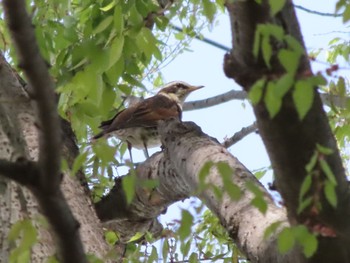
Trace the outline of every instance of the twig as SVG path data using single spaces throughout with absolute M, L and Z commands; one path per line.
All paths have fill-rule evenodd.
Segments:
M 47 65 L 41 56 L 36 41 L 33 26 L 30 18 L 26 11 L 24 0 L 3 0 L 6 19 L 19 56 L 20 66 L 23 70 L 30 86 L 32 87 L 37 104 L 37 111 L 40 128 L 39 145 L 39 158 L 40 168 L 45 176 L 40 178 L 48 190 L 54 191 L 58 186 L 60 182 L 60 152 L 61 134 L 54 90 L 54 84 L 49 74 Z
M 294 3 L 294 7 L 296 8 L 312 14 L 323 16 L 338 17 L 340 17 L 344 14 L 329 13 L 325 13 L 317 11 L 311 10 L 299 5 L 295 5 Z
M 231 137 L 225 140 L 222 144 L 225 148 L 228 148 L 242 139 L 246 136 L 253 132 L 257 130 L 257 123 L 255 122 L 251 125 L 243 128 L 238 132 L 237 132 Z
M 231 90 L 227 92 L 213 97 L 202 100 L 200 100 L 189 102 L 184 103 L 183 108 L 186 111 L 195 110 L 209 107 L 213 106 L 232 100 L 236 99 L 239 100 L 243 100 L 247 98 L 247 93 L 244 91 Z

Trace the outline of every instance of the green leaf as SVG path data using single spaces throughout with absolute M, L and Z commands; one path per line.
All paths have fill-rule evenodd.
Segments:
M 281 11 L 285 4 L 286 0 L 269 0 L 270 7 L 271 11 L 271 15 L 274 16 L 280 11 Z
M 345 9 L 343 13 L 343 23 L 345 23 L 350 20 L 350 5 L 348 4 L 347 4 Z
M 288 251 L 292 249 L 295 243 L 295 237 L 293 233 L 291 228 L 284 228 L 278 236 L 277 242 L 279 251 L 283 254 L 287 253 Z
M 126 200 L 129 205 L 132 201 L 135 195 L 135 194 L 136 176 L 132 174 L 129 175 L 124 177 L 122 181 L 122 186 L 126 196 Z
M 104 11 L 104 12 L 108 11 L 113 8 L 116 4 L 116 1 L 114 0 L 112 0 L 110 3 L 105 6 L 100 8 L 100 10 Z
M 116 33 L 118 37 L 123 33 L 124 27 L 124 20 L 122 11 L 122 7 L 119 5 L 117 5 L 114 10 L 113 21 L 113 27 L 116 31 Z
M 325 174 L 329 181 L 335 186 L 337 185 L 336 177 L 335 176 L 333 172 L 328 164 L 325 159 L 320 159 L 319 162 L 320 165 L 322 170 Z
M 332 183 L 330 181 L 326 181 L 325 184 L 324 192 L 327 200 L 335 209 L 337 206 L 337 197 L 335 189 L 336 186 Z
M 163 262 L 167 262 L 167 260 L 169 252 L 169 244 L 168 239 L 164 239 L 162 250 L 162 252 Z
M 282 103 L 282 98 L 278 96 L 277 95 L 275 91 L 275 83 L 274 83 L 270 81 L 269 83 L 268 81 L 266 93 L 264 99 L 265 104 L 269 113 L 271 119 L 273 119 L 277 114 L 280 110 Z
M 88 152 L 84 152 L 80 154 L 75 158 L 72 169 L 72 173 L 74 176 L 77 172 L 83 165 L 87 159 Z
M 182 217 L 181 224 L 178 230 L 179 236 L 182 241 L 189 237 L 191 235 L 192 231 L 193 221 L 193 217 L 191 213 L 186 210 L 182 210 Z
M 284 96 L 290 89 L 293 85 L 294 81 L 294 79 L 293 75 L 289 74 L 285 74 L 275 82 L 275 93 L 277 97 L 283 98 Z
M 296 82 L 295 87 L 293 93 L 293 100 L 297 110 L 299 117 L 300 120 L 303 120 L 306 115 L 311 108 L 313 103 L 314 95 L 314 88 L 308 81 L 302 80 L 300 80 Z
M 267 203 L 263 197 L 261 196 L 256 196 L 251 202 L 251 204 L 257 208 L 258 208 L 259 211 L 263 214 L 265 214 L 267 210 Z
M 108 53 L 109 55 L 109 60 L 108 65 L 106 69 L 107 70 L 118 62 L 118 61 L 121 57 L 124 45 L 124 37 L 122 36 L 118 37 L 116 37 L 112 42 L 111 46 Z
M 248 94 L 248 96 L 254 106 L 260 102 L 263 92 L 264 87 L 266 83 L 266 79 L 264 78 L 262 79 L 260 79 L 254 83 L 254 84 L 251 88 Z
M 152 250 L 150 255 L 149 256 L 147 260 L 147 263 L 150 263 L 157 262 L 158 258 L 158 254 L 157 250 L 155 246 L 152 246 Z
M 106 18 L 101 21 L 97 27 L 93 30 L 92 34 L 97 34 L 105 30 L 112 24 L 113 20 L 113 16 L 107 16 Z
M 109 245 L 115 245 L 115 244 L 119 239 L 117 234 L 113 231 L 107 231 L 105 234 L 105 239 Z
M 262 47 L 261 45 L 263 58 L 265 62 L 265 63 L 269 69 L 271 67 L 270 62 L 270 61 L 272 54 L 272 47 L 270 41 L 270 36 L 268 35 L 264 35 L 262 39 Z
M 208 0 L 204 0 L 202 1 L 203 7 L 203 11 L 204 15 L 208 18 L 209 22 L 212 23 L 214 19 L 216 11 L 216 7 L 215 3 L 212 2 Z
M 130 238 L 127 242 L 128 243 L 130 243 L 138 240 L 144 236 L 144 233 L 138 232 L 136 232 L 136 234 Z
M 311 172 L 314 168 L 317 163 L 318 159 L 318 155 L 316 151 L 312 156 L 309 162 L 306 166 L 305 168 L 308 173 L 312 173 Z
M 314 234 L 310 233 L 308 229 L 303 225 L 301 225 L 294 227 L 293 230 L 295 236 L 299 244 L 303 247 L 303 251 L 304 255 L 308 258 L 312 256 L 316 251 L 317 249 L 318 243 L 317 239 Z
M 278 52 L 278 58 L 280 62 L 285 69 L 289 74 L 288 75 L 294 76 L 298 68 L 300 60 L 301 54 L 298 52 L 293 51 L 284 49 L 283 49 Z
M 297 211 L 298 214 L 302 213 L 304 210 L 306 208 L 312 204 L 313 200 L 313 198 L 312 197 L 308 197 L 303 199 L 299 202 L 299 205 Z
M 260 49 L 260 47 L 262 35 L 261 30 L 262 32 L 262 26 L 260 25 L 258 25 L 255 31 L 254 41 L 253 48 L 253 52 L 254 58 L 258 58 L 259 53 Z
M 198 259 L 198 254 L 194 252 L 192 253 L 191 254 L 189 258 L 189 263 L 195 263 L 199 262 Z
M 264 239 L 270 238 L 269 237 L 273 234 L 274 234 L 279 227 L 282 223 L 282 221 L 278 221 L 276 222 L 275 222 L 271 224 L 265 229 L 264 234 Z
M 310 188 L 312 183 L 312 178 L 311 174 L 308 174 L 304 179 L 302 184 L 301 187 L 299 196 L 299 200 L 302 200 L 303 198 Z
M 319 144 L 316 144 L 317 151 L 325 155 L 330 155 L 334 153 L 333 149 L 323 146 Z
M 199 192 L 203 191 L 206 187 L 206 178 L 209 174 L 210 170 L 213 166 L 213 162 L 209 161 L 205 163 L 204 164 L 199 172 L 198 176 L 199 180 Z

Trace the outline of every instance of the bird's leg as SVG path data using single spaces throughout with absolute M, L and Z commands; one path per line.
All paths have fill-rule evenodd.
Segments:
M 132 153 L 131 148 L 132 150 L 132 144 L 128 141 L 127 140 L 127 145 L 130 157 L 131 162 L 133 163 Z
M 144 153 L 147 159 L 149 158 L 149 155 L 146 142 L 144 139 L 143 143 L 144 147 Z

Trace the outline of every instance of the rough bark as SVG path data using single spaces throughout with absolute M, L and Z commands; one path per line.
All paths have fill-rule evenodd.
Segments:
M 304 223 L 312 230 L 319 227 L 323 227 L 331 231 L 335 231 L 336 238 L 322 234 L 318 236 L 319 248 L 315 256 L 309 262 L 350 262 L 350 256 L 350 225 L 347 219 L 350 212 L 349 192 L 344 170 L 340 156 L 325 113 L 323 109 L 319 93 L 315 88 L 313 105 L 304 119 L 300 122 L 290 91 L 283 100 L 281 109 L 274 119 L 270 119 L 265 103 L 261 102 L 254 106 L 254 110 L 257 120 L 258 128 L 268 152 L 276 178 L 276 186 L 282 196 L 288 212 L 289 221 L 293 224 Z M 273 45 L 272 68 L 268 69 L 261 56 L 257 59 L 252 55 L 255 31 L 258 24 L 269 23 L 281 26 L 286 34 L 293 36 L 304 47 L 303 40 L 291 1 L 287 1 L 286 6 L 273 18 L 266 0 L 261 5 L 252 0 L 247 1 L 228 1 L 226 5 L 230 16 L 232 33 L 232 52 L 225 56 L 224 68 L 226 75 L 232 78 L 248 92 L 253 83 L 263 77 L 270 79 L 280 76 L 284 73 L 284 68 L 279 64 L 276 54 L 281 45 Z M 307 208 L 302 214 L 297 214 L 300 187 L 306 175 L 305 168 L 316 148 L 316 143 L 334 150 L 332 155 L 323 156 L 335 175 L 337 182 L 336 193 L 338 200 L 337 206 L 334 210 L 325 198 L 322 185 L 327 178 L 320 167 L 316 167 L 315 172 L 320 176 L 313 183 L 312 194 L 318 198 L 322 207 L 319 211 Z M 305 53 L 300 60 L 297 76 L 300 79 L 309 75 L 311 69 Z
M 0 159 L 15 162 L 14 166 L 20 169 L 21 162 L 26 159 L 37 162 L 39 149 L 38 142 L 38 127 L 36 122 L 32 99 L 27 94 L 20 83 L 18 77 L 6 62 L 2 56 L 0 56 L 0 121 L 1 125 L 0 138 Z M 9 230 L 13 224 L 20 220 L 30 218 L 38 231 L 38 243 L 33 247 L 32 251 L 31 262 L 44 262 L 48 256 L 53 255 L 57 252 L 53 238 L 52 231 L 46 227 L 42 220 L 43 217 L 37 201 L 28 189 L 12 181 L 0 176 L 0 197 L 1 202 L 0 209 L 0 223 L 1 227 L 0 242 L 1 251 L 0 256 L 0 262 L 8 262 L 10 252 L 13 248 L 8 242 L 7 237 Z M 85 190 L 86 188 L 73 176 L 66 172 L 61 187 L 63 193 L 73 211 L 74 216 L 80 223 L 80 231 L 86 252 L 98 255 L 102 258 L 107 252 L 108 248 L 103 238 L 103 234 L 100 222 L 95 215 L 91 201 Z M 61 134 L 63 140 L 62 149 L 64 158 L 71 164 L 77 154 L 77 150 L 76 146 L 72 140 L 72 133 L 66 122 L 62 121 L 63 134 Z M 28 168 L 25 172 L 29 175 Z M 4 166 L 1 165 L 3 173 Z M 15 168 L 11 165 L 11 169 Z
M 135 197 L 130 206 L 122 201 L 124 195 L 121 187 L 116 187 L 96 205 L 96 210 L 99 217 L 124 234 L 125 241 L 134 234 L 138 227 L 136 223 L 144 225 L 140 230 L 145 230 L 145 225 L 152 226 L 157 216 L 161 214 L 164 208 L 176 201 L 195 195 L 199 197 L 219 218 L 222 224 L 227 230 L 237 245 L 247 256 L 253 262 L 304 262 L 300 252 L 296 249 L 286 255 L 281 255 L 278 251 L 276 244 L 276 234 L 266 240 L 263 238 L 265 230 L 271 223 L 281 221 L 283 225 L 288 225 L 284 209 L 277 207 L 267 192 L 254 176 L 234 157 L 221 145 L 214 139 L 205 134 L 193 123 L 182 123 L 174 120 L 163 124 L 160 128 L 163 144 L 165 148 L 163 152 L 156 153 L 145 162 L 137 167 L 136 174 L 138 181 L 149 179 L 159 179 L 159 186 L 154 189 L 145 189 L 140 186 L 136 188 Z M 230 176 L 230 181 L 240 188 L 242 195 L 238 200 L 233 200 L 225 190 L 221 176 L 216 168 L 211 169 L 205 180 L 208 184 L 216 186 L 223 194 L 222 198 L 218 197 L 209 186 L 204 187 L 202 191 L 198 192 L 202 183 L 198 177 L 203 165 L 208 162 L 226 162 L 234 171 Z M 264 198 L 268 205 L 267 213 L 263 214 L 250 203 L 256 197 L 246 186 L 251 183 L 258 187 L 264 194 Z M 115 213 L 110 211 L 117 206 Z

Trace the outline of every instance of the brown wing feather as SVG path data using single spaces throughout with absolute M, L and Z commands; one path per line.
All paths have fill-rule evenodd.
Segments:
M 173 117 L 177 117 L 181 119 L 181 110 L 176 102 L 162 95 L 158 95 L 145 100 L 136 106 L 131 117 L 127 121 L 120 123 L 120 128 L 143 127 L 149 127 L 156 126 L 158 121 L 161 120 Z
M 100 127 L 103 131 L 95 136 L 94 135 L 94 140 L 116 130 L 135 127 L 151 127 L 156 126 L 159 120 L 167 119 L 173 117 L 181 119 L 182 115 L 181 109 L 175 101 L 168 98 L 162 95 L 156 95 L 156 96 L 146 99 L 136 104 L 117 113 L 112 119 L 105 121 L 101 123 Z

